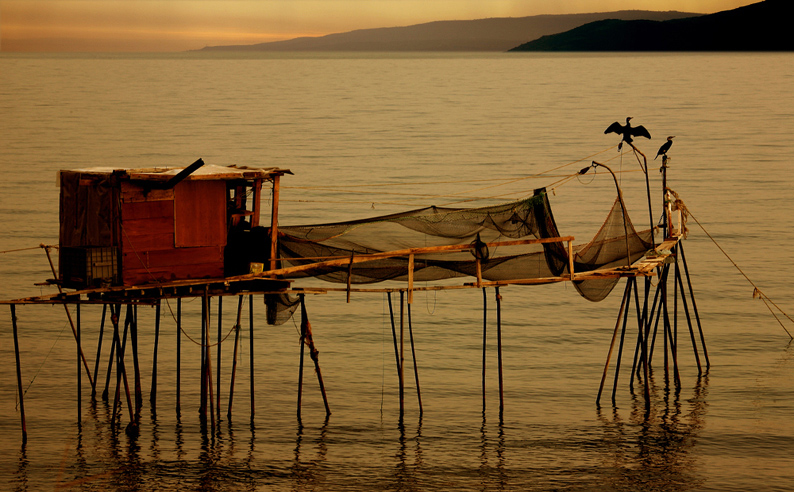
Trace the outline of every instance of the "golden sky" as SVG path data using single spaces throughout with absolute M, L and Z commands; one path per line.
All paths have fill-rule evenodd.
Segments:
M 673 10 L 708 13 L 731 9 L 752 3 L 757 0 L 554 0 L 359 0 L 0 0 L 0 51 L 131 51 L 135 52 L 182 51 L 212 45 L 250 44 L 369 28 L 402 26 L 438 20 L 457 20 L 493 17 L 519 17 L 532 15 L 598 12 L 628 9 L 653 10 Z

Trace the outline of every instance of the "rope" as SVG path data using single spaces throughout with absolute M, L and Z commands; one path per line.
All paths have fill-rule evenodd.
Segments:
M 508 185 L 531 179 L 554 177 L 562 178 L 551 184 L 566 183 L 573 175 L 551 175 L 550 173 L 581 162 L 590 160 L 594 157 L 608 151 L 612 150 L 615 146 L 608 148 L 587 156 L 541 172 L 516 178 L 492 178 L 488 179 L 435 181 L 400 183 L 387 183 L 340 185 L 336 187 L 318 186 L 295 187 L 285 186 L 284 189 L 291 189 L 325 191 L 350 194 L 355 193 L 360 195 L 371 194 L 411 197 L 418 199 L 445 198 L 457 197 L 470 193 Z M 357 189 L 364 188 L 410 186 L 428 186 L 442 184 L 459 184 L 461 183 L 494 183 L 451 194 L 432 194 L 368 191 L 360 191 Z M 412 203 L 386 201 L 374 202 L 370 200 L 296 200 L 282 199 L 283 202 L 353 204 L 360 203 L 387 205 L 414 206 Z M 531 195 L 531 190 L 521 190 L 497 195 L 471 197 L 457 201 L 445 203 L 439 206 L 446 206 L 474 201 L 501 198 L 512 195 L 521 196 Z M 607 162 L 618 156 L 605 160 Z M 617 155 L 622 156 L 627 151 Z
M 50 355 L 60 339 L 63 333 L 67 326 L 65 322 L 61 331 L 56 338 L 56 339 L 48 352 L 45 356 L 44 359 L 29 382 L 27 386 L 24 390 L 22 394 L 23 398 L 25 396 L 32 385 L 41 371 Z M 18 410 L 19 400 L 17 400 L 15 408 Z
M 714 244 L 733 265 L 742 276 L 754 287 L 753 298 L 759 298 L 764 301 L 765 304 L 775 318 L 790 338 L 794 340 L 794 336 L 789 332 L 774 312 L 770 306 L 770 304 L 776 308 L 779 312 L 794 324 L 794 320 L 786 313 L 765 294 L 757 286 L 728 254 L 717 242 L 694 215 L 687 209 L 688 216 L 695 220 L 695 221 Z
M 46 245 L 42 243 L 38 246 L 32 247 L 22 248 L 0 251 L 0 254 L 4 254 L 14 252 L 26 251 L 30 250 L 34 250 L 42 248 L 58 248 L 58 246 L 52 246 Z

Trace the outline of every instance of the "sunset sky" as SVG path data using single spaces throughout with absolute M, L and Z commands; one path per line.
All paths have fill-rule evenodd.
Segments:
M 316 36 L 359 29 L 410 25 L 438 20 L 460 20 L 493 17 L 521 17 L 530 15 L 599 12 L 627 9 L 654 10 L 673 10 L 708 13 L 731 9 L 756 2 L 752 0 L 560 0 L 553 2 L 542 0 L 0 0 L 0 51 L 10 52 L 33 51 L 136 51 L 141 52 L 189 50 L 211 45 L 252 44 L 308 36 Z

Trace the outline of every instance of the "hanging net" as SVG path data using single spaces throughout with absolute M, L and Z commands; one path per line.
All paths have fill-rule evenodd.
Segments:
M 489 281 L 535 279 L 550 279 L 568 274 L 567 244 L 563 242 L 486 247 L 485 243 L 560 237 L 545 189 L 537 189 L 532 197 L 505 204 L 471 209 L 429 207 L 396 214 L 355 221 L 313 225 L 280 227 L 278 242 L 281 267 L 304 265 L 326 260 L 408 249 L 470 244 L 476 247 L 465 251 L 421 253 L 414 256 L 414 281 L 434 281 L 476 275 L 477 263 L 475 256 L 480 257 L 482 279 Z M 591 242 L 576 249 L 574 262 L 576 273 L 626 264 L 627 245 L 633 262 L 652 247 L 651 231 L 636 232 L 617 200 L 604 224 Z M 286 278 L 314 277 L 332 282 L 358 284 L 374 283 L 387 280 L 408 281 L 409 261 L 408 255 L 337 266 L 319 266 L 308 271 L 289 274 Z M 618 279 L 576 281 L 576 288 L 584 298 L 596 301 L 606 298 Z

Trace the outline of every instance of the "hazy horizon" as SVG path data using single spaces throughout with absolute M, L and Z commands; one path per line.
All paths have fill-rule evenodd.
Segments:
M 406 26 L 436 21 L 533 16 L 538 15 L 572 14 L 626 10 L 682 11 L 710 13 L 736 8 L 756 2 L 745 0 L 704 0 L 700 1 L 666 0 L 563 0 L 552 5 L 538 0 L 496 0 L 485 2 L 474 0 L 230 0 L 165 0 L 0 0 L 0 52 L 164 52 L 200 49 L 207 46 L 246 45 L 306 37 L 315 37 L 354 30 Z

